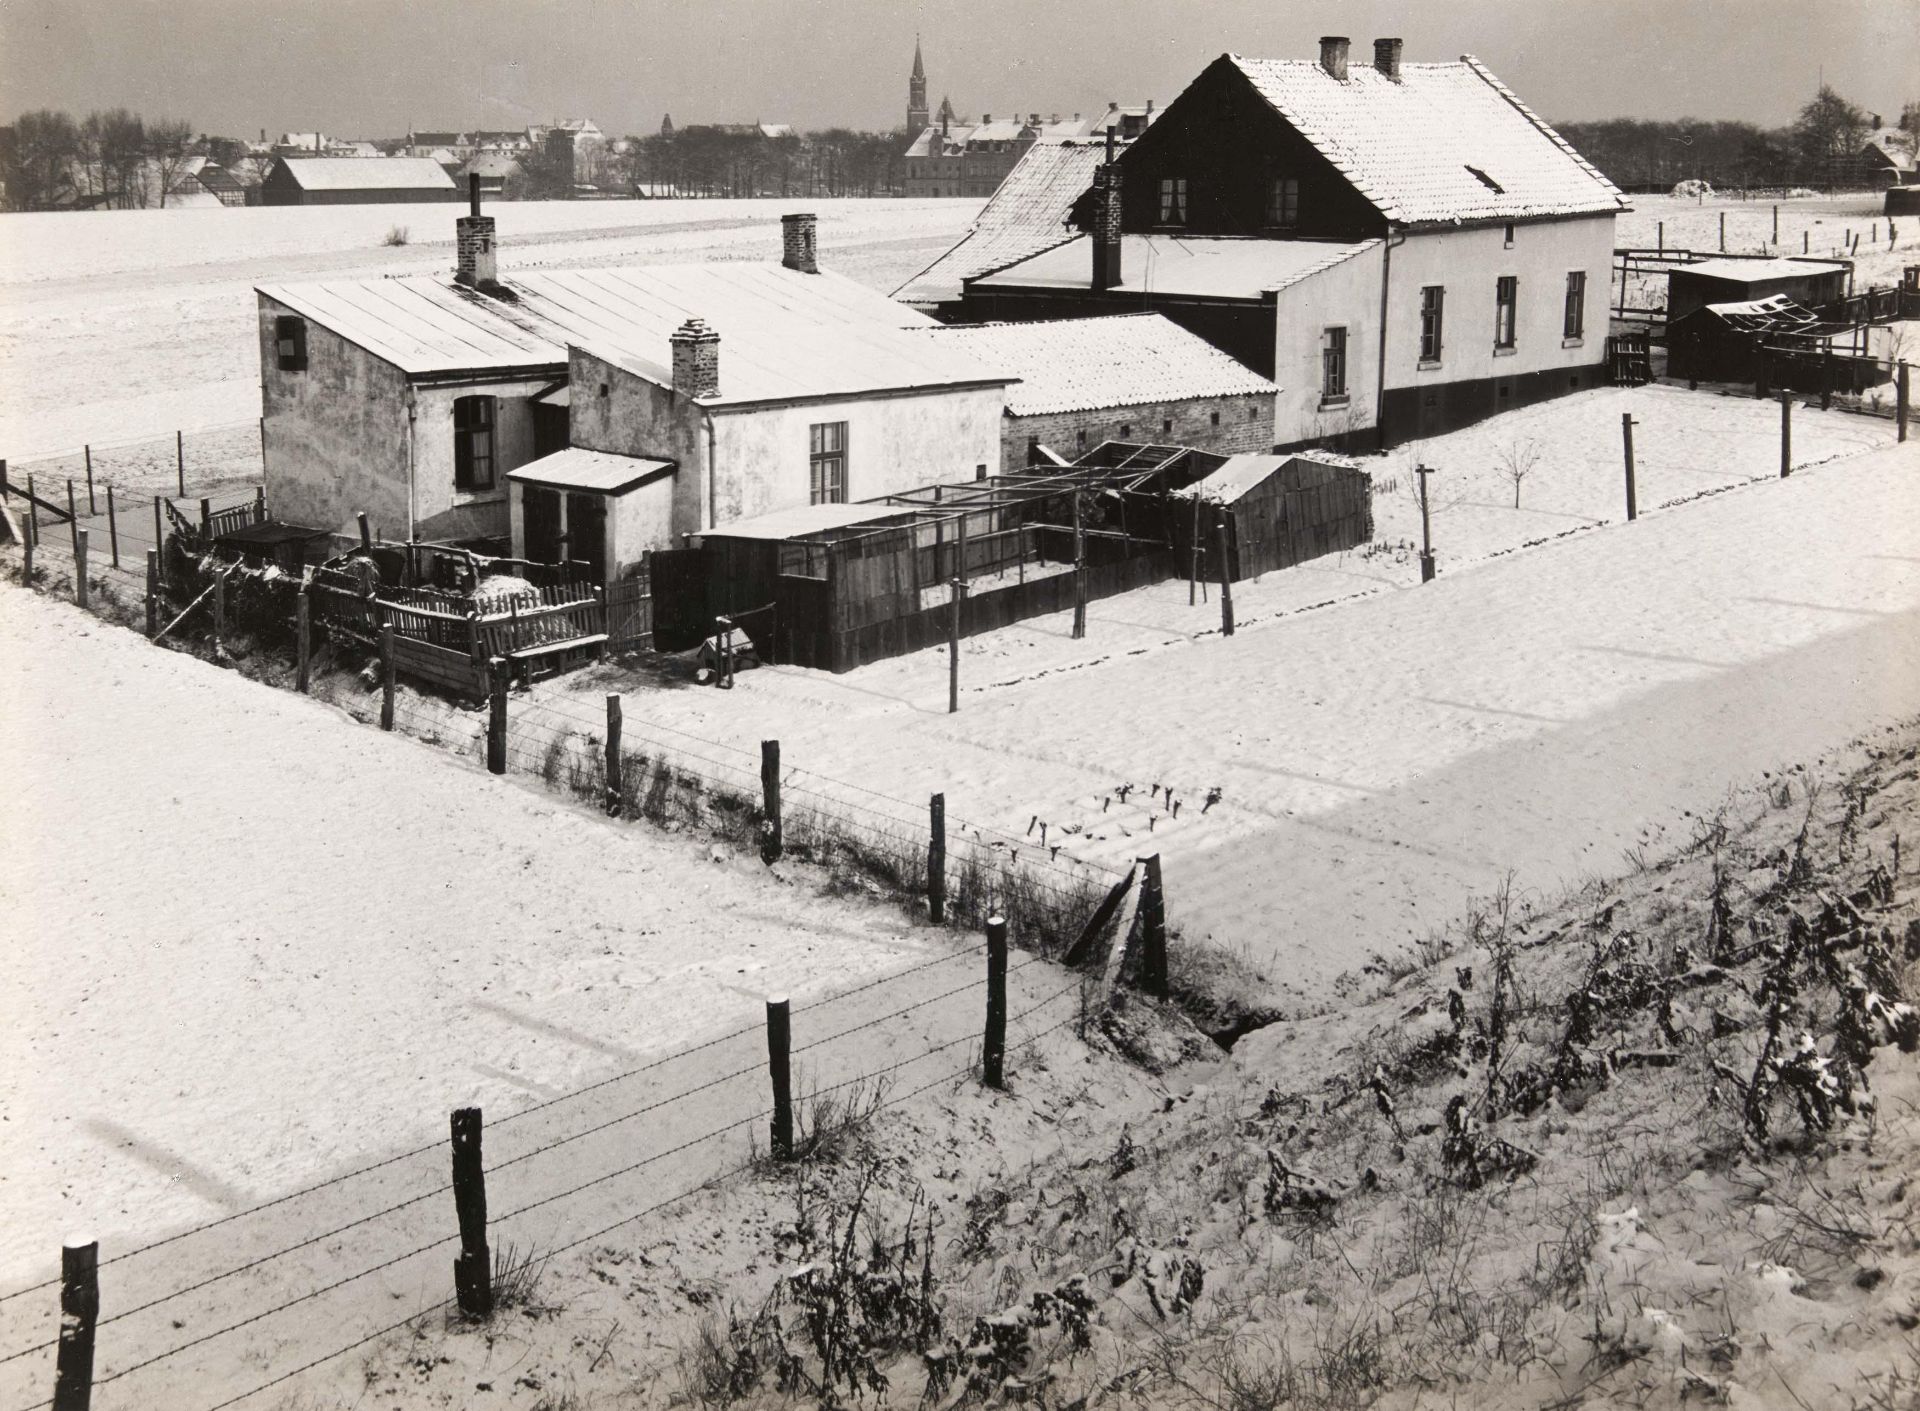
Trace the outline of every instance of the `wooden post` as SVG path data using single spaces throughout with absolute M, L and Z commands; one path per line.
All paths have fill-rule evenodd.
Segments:
M 217 655 L 222 649 L 225 635 L 226 601 L 226 586 L 227 576 L 225 572 L 216 570 L 213 597 L 214 646 Z
M 310 619 L 310 598 L 307 586 L 303 583 L 297 598 L 296 611 L 297 691 L 301 694 L 308 694 L 310 689 L 311 624 Z
M 85 462 L 85 477 L 89 501 L 89 512 L 90 516 L 98 514 L 96 501 L 90 443 L 83 447 Z
M 1229 638 L 1235 633 L 1235 622 L 1231 591 L 1231 567 L 1229 553 L 1229 526 L 1226 513 L 1223 507 L 1215 524 L 1215 539 L 1219 562 L 1219 578 L 1221 593 L 1222 635 Z
M 1664 255 L 1664 220 L 1657 222 L 1657 247 L 1658 253 Z
M 1772 207 L 1772 232 L 1770 244 L 1777 245 L 1779 240 L 1779 207 L 1776 202 Z
M 154 528 L 153 547 L 157 550 L 164 549 L 165 539 L 163 529 L 162 504 L 162 496 L 156 494 L 153 498 L 153 524 Z
M 1910 416 L 1910 365 L 1903 359 L 1898 366 L 1896 378 L 1896 414 L 1897 440 L 1904 443 L 1907 439 Z
M 766 999 L 768 1057 L 773 1104 L 770 1137 L 771 1153 L 777 1161 L 791 1160 L 793 1153 L 793 1120 L 790 1085 L 790 1010 L 787 995 L 773 995 Z
M 380 642 L 382 666 L 382 702 L 379 728 L 390 733 L 394 726 L 396 687 L 396 663 L 394 647 L 394 627 L 390 621 L 382 624 Z
M 1810 232 L 1803 229 L 1803 255 L 1809 253 L 1810 241 Z
M 7 463 L 4 457 L 0 457 L 0 503 L 4 503 L 10 499 L 11 490 L 7 470 Z
M 1008 928 L 1005 920 L 998 915 L 987 919 L 987 1003 L 983 1045 L 983 1082 L 987 1087 L 1005 1089 L 1004 1065 L 1007 1015 L 1006 991 Z
M 109 521 L 110 547 L 110 557 L 112 566 L 117 570 L 120 566 L 117 537 L 117 520 L 113 487 L 110 483 L 106 488 L 107 494 L 107 517 Z
M 69 477 L 66 482 L 66 494 L 69 517 L 70 538 L 74 552 L 77 556 L 79 549 L 79 537 L 80 530 L 78 521 L 74 483 Z
M 495 657 L 488 662 L 490 705 L 487 739 L 487 765 L 489 772 L 500 776 L 506 772 L 507 744 L 507 663 L 503 658 Z
M 211 539 L 211 517 L 210 498 L 202 497 L 199 502 L 200 510 L 200 524 L 203 537 Z
M 454 1267 L 457 1302 L 462 1314 L 470 1318 L 485 1318 L 494 1310 L 490 1254 L 487 1241 L 487 1208 L 482 1147 L 482 1111 L 478 1106 L 456 1109 L 451 1113 L 452 1175 L 461 1245 Z
M 35 495 L 35 476 L 29 471 L 27 479 L 27 491 L 29 519 L 31 526 L 37 532 L 39 527 L 38 512 L 38 502 Z
M 1792 451 L 1791 424 L 1792 398 L 1789 390 L 1784 388 L 1780 391 L 1781 405 L 1781 427 L 1780 478 L 1784 479 L 1790 477 L 1792 466 Z
M 1726 212 L 1722 210 L 1719 214 L 1719 252 L 1724 253 L 1726 249 Z
M 1428 486 L 1427 478 L 1433 471 L 1423 465 L 1417 465 L 1414 470 L 1418 478 L 1422 533 L 1422 548 L 1420 558 L 1422 583 L 1431 582 L 1437 574 L 1431 543 Z
M 176 430 L 176 449 L 177 493 L 181 498 L 185 498 L 186 492 L 184 469 L 184 448 L 183 431 Z
M 1072 636 L 1075 640 L 1084 639 L 1086 632 L 1086 616 L 1087 594 L 1085 579 L 1085 539 L 1082 512 L 1082 494 L 1077 489 L 1073 496 L 1074 568 L 1074 608 Z
M 606 698 L 607 719 L 604 770 L 606 788 L 605 807 L 610 816 L 619 817 L 624 807 L 624 794 L 622 776 L 623 747 L 622 743 L 623 721 L 623 699 L 618 693 L 609 693 Z
M 96 1323 L 99 1307 L 97 1242 L 75 1235 L 63 1243 L 60 1306 L 61 1316 L 57 1343 L 55 1387 L 51 1405 L 54 1411 L 88 1411 L 93 1380 Z
M 928 848 L 927 886 L 931 922 L 936 925 L 944 924 L 946 917 L 946 898 L 945 875 L 946 845 L 945 808 L 944 793 L 934 793 L 930 801 L 930 836 Z
M 362 549 L 367 552 L 371 552 L 372 544 L 372 534 L 369 517 L 365 512 L 357 512 L 357 517 Z
M 1821 409 L 1825 411 L 1831 409 L 1833 392 L 1834 370 L 1832 339 L 1828 337 L 1823 344 L 1822 360 Z
M 778 740 L 763 740 L 761 748 L 761 777 L 763 796 L 763 812 L 761 854 L 763 862 L 771 865 L 782 856 L 783 836 L 780 772 L 780 748 Z
M 948 713 L 956 713 L 959 706 L 959 649 L 962 623 L 963 603 L 966 585 L 956 577 L 950 584 L 951 593 L 949 621 L 949 700 Z
M 33 558 L 38 539 L 38 526 L 30 519 L 24 530 L 22 566 L 22 583 L 31 587 L 33 579 Z
M 145 600 L 147 634 L 150 640 L 156 636 L 159 629 L 158 617 L 160 584 L 159 553 L 158 549 L 150 549 L 147 553 L 147 588 Z
M 1141 970 L 1141 987 L 1150 995 L 1164 999 L 1169 991 L 1163 884 L 1160 855 L 1156 853 L 1144 859 L 1144 876 L 1138 906 L 1143 948 Z
M 76 605 L 84 609 L 90 606 L 90 588 L 88 580 L 88 560 L 89 532 L 84 528 L 75 530 L 75 554 L 74 589 Z
M 1633 522 L 1637 517 L 1636 478 L 1633 437 L 1634 421 L 1630 413 L 1622 413 L 1623 444 L 1625 467 L 1626 513 L 1628 522 Z
M 1189 590 L 1189 606 L 1195 605 L 1197 592 L 1198 570 L 1201 548 L 1199 533 L 1200 500 L 1197 484 L 1194 488 L 1190 537 Z

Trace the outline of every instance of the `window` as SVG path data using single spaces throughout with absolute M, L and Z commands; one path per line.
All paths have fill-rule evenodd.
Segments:
M 1186 178 L 1170 178 L 1160 180 L 1160 209 L 1159 222 L 1163 224 L 1180 225 L 1186 223 L 1188 195 Z
M 1298 178 L 1273 178 L 1269 188 L 1266 224 L 1273 227 L 1290 228 L 1297 224 L 1299 204 L 1299 183 Z
M 1348 329 L 1344 326 L 1331 326 L 1324 330 L 1322 354 L 1322 394 L 1324 400 L 1345 400 L 1347 396 L 1347 339 Z
M 1585 271 L 1572 271 L 1567 273 L 1566 284 L 1563 335 L 1566 339 L 1581 339 L 1584 333 L 1584 308 L 1586 275 Z
M 1495 347 L 1501 349 L 1512 349 L 1515 345 L 1515 323 L 1517 303 L 1517 276 L 1502 276 L 1497 279 L 1496 290 L 1496 314 Z
M 306 339 L 306 320 L 296 316 L 280 316 L 275 319 L 275 331 L 278 369 L 284 371 L 304 371 L 307 366 Z
M 1126 440 L 1131 438 L 1132 428 L 1130 423 L 1122 423 L 1119 432 L 1121 440 Z
M 1220 424 L 1220 414 L 1217 410 L 1210 414 L 1210 422 L 1211 426 L 1217 428 Z
M 810 425 L 810 504 L 847 502 L 846 445 L 847 422 L 834 422 Z
M 455 488 L 470 490 L 491 489 L 494 484 L 495 455 L 494 451 L 495 397 L 481 395 L 458 398 L 454 404 Z
M 1424 286 L 1421 292 L 1420 362 L 1437 364 L 1442 358 L 1444 286 Z
M 1171 418 L 1163 419 L 1162 426 L 1163 435 L 1170 434 L 1173 429 L 1173 423 Z
M 1503 234 L 1504 247 L 1510 248 L 1515 244 L 1515 227 L 1513 222 L 1504 223 Z

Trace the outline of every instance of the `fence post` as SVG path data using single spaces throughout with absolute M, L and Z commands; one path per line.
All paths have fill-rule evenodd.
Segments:
M 1138 907 L 1143 947 L 1141 974 L 1142 989 L 1156 998 L 1166 998 L 1169 988 L 1163 886 L 1160 855 L 1156 853 L 1144 859 L 1144 874 Z
M 1777 245 L 1779 240 L 1779 207 L 1776 202 L 1772 207 L 1772 232 L 1770 244 Z
M 29 520 L 36 534 L 39 527 L 38 512 L 38 504 L 35 494 L 35 476 L 29 471 L 27 478 L 27 495 L 29 502 Z
M 1223 637 L 1231 637 L 1235 631 L 1235 622 L 1231 591 L 1231 569 L 1228 550 L 1229 538 L 1228 518 L 1223 507 L 1215 524 L 1215 538 L 1219 561 L 1219 574 L 1221 594 L 1222 632 Z
M 1635 423 L 1630 413 L 1622 413 L 1622 425 L 1625 471 L 1626 513 L 1628 522 L 1633 522 L 1637 517 L 1636 474 L 1633 440 L 1633 427 Z
M 457 1301 L 462 1314 L 470 1318 L 486 1318 L 493 1310 L 490 1258 L 487 1241 L 487 1211 L 482 1154 L 482 1111 L 478 1106 L 456 1109 L 451 1113 L 452 1175 L 461 1245 L 454 1267 Z
M 372 546 L 372 534 L 369 517 L 366 512 L 357 512 L 357 517 L 362 550 L 370 553 Z
M 158 617 L 160 579 L 159 566 L 160 555 L 158 549 L 150 549 L 147 553 L 147 588 L 145 601 L 147 635 L 150 640 L 156 636 L 159 628 Z
M 1726 249 L 1726 212 L 1722 210 L 1719 214 L 1719 252 L 1724 253 Z
M 308 694 L 310 687 L 310 656 L 311 652 L 310 635 L 310 598 L 307 586 L 304 582 L 297 597 L 296 618 L 297 677 L 296 689 L 301 694 Z
M 1072 636 L 1075 640 L 1084 639 L 1086 630 L 1085 540 L 1082 516 L 1082 494 L 1077 490 L 1073 494 L 1074 572 L 1074 602 Z
M 5 457 L 0 457 L 0 503 L 4 503 L 10 500 L 11 489 L 7 469 L 7 463 Z
M 987 919 L 987 1003 L 983 1047 L 983 1082 L 987 1087 L 1005 1089 L 1004 1061 L 1007 1017 L 1006 992 L 1008 927 L 1005 919 L 996 915 Z
M 1792 464 L 1792 451 L 1791 420 L 1792 398 L 1789 390 L 1784 388 L 1780 391 L 1781 405 L 1781 427 L 1780 478 L 1785 479 L 1791 474 Z
M 380 641 L 382 668 L 382 702 L 379 728 L 390 733 L 394 726 L 394 718 L 396 691 L 396 666 L 393 625 L 390 621 L 382 625 Z
M 1824 341 L 1822 354 L 1821 409 L 1825 411 L 1831 409 L 1833 392 L 1834 368 L 1832 340 L 1830 336 Z
M 624 794 L 622 776 L 622 746 L 623 712 L 622 697 L 616 693 L 609 693 L 606 698 L 606 712 L 607 716 L 604 770 L 606 788 L 605 807 L 609 815 L 618 817 L 624 806 Z
M 1428 477 L 1433 471 L 1423 465 L 1417 465 L 1414 472 L 1418 478 L 1422 534 L 1422 548 L 1420 558 L 1422 583 L 1431 582 L 1437 573 L 1431 544 L 1428 487 Z
M 1810 232 L 1803 229 L 1803 255 L 1809 253 L 1810 241 Z
M 1896 411 L 1897 441 L 1903 442 L 1907 440 L 1910 415 L 1910 365 L 1903 359 L 1899 364 L 1896 377 Z
M 930 800 L 930 835 L 928 848 L 927 885 L 931 922 L 936 925 L 944 924 L 946 917 L 946 897 L 945 874 L 946 848 L 945 803 L 943 793 L 934 793 Z
M 769 865 L 779 860 L 782 854 L 783 840 L 783 825 L 780 782 L 780 746 L 778 740 L 764 740 L 761 747 L 761 778 L 763 794 L 763 811 L 761 852 L 762 860 Z
M 507 740 L 507 663 L 503 658 L 495 657 L 489 660 L 489 683 L 490 705 L 487 735 L 487 766 L 490 773 L 501 776 L 506 772 Z
M 89 500 L 89 510 L 90 516 L 98 513 L 96 500 L 90 444 L 86 444 L 83 448 L 85 460 L 85 476 Z
M 1662 220 L 1657 223 L 1657 250 L 1659 254 L 1664 255 L 1664 221 Z
M 200 522 L 203 537 L 211 539 L 211 519 L 210 498 L 204 497 L 199 500 L 200 510 Z
M 176 429 L 176 450 L 177 492 L 182 499 L 186 497 L 186 489 L 184 471 L 184 448 L 183 431 Z
M 24 530 L 22 566 L 22 583 L 30 587 L 33 580 L 33 558 L 38 539 L 38 526 L 30 519 Z
M 61 1319 L 58 1337 L 55 1387 L 52 1402 L 53 1411 L 88 1411 L 92 1384 L 95 1344 L 95 1326 L 99 1310 L 97 1242 L 74 1235 L 63 1244 L 60 1296 Z
M 74 552 L 77 556 L 79 543 L 79 528 L 73 479 L 68 478 L 66 482 L 67 504 L 69 515 L 70 538 Z
M 90 606 L 90 589 L 88 581 L 88 560 L 89 537 L 87 529 L 76 529 L 75 534 L 75 562 L 74 591 L 76 604 L 84 610 Z
M 949 623 L 949 698 L 948 713 L 956 713 L 959 707 L 959 649 L 964 596 L 968 586 L 961 580 L 955 577 L 950 584 L 951 593 Z
M 227 575 L 225 571 L 216 571 L 213 600 L 214 643 L 216 656 L 223 650 L 225 631 L 226 607 L 226 587 Z
M 777 1160 L 790 1160 L 793 1154 L 793 1122 L 790 1085 L 790 1011 L 787 995 L 768 996 L 766 1002 L 769 1067 L 773 1102 L 770 1141 L 772 1155 Z
M 107 494 L 107 517 L 109 521 L 110 547 L 110 557 L 112 566 L 118 570 L 120 564 L 117 540 L 117 521 L 113 486 L 109 484 L 106 488 Z
M 153 520 L 154 530 L 153 547 L 157 550 L 164 550 L 165 540 L 163 529 L 162 504 L 163 497 L 157 494 L 153 498 Z

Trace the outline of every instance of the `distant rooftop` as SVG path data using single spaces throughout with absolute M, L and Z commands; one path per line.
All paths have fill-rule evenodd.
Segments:
M 1745 283 L 1797 278 L 1844 271 L 1848 266 L 1840 263 L 1782 258 L 1752 259 L 1733 258 L 1725 259 L 1715 258 L 1673 267 L 1672 272 Z
M 283 164 L 292 180 L 305 190 L 416 189 L 454 189 L 455 184 L 440 164 L 429 158 L 389 157 L 314 157 L 285 160 Z

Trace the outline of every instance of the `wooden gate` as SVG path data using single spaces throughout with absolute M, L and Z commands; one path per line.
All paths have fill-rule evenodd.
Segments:
M 712 630 L 712 614 L 708 600 L 708 549 L 701 548 L 655 550 L 649 557 L 654 643 L 660 651 L 680 651 L 699 644 Z
M 618 579 L 605 589 L 606 627 L 609 651 L 616 652 L 647 650 L 653 646 L 653 605 L 649 578 Z

